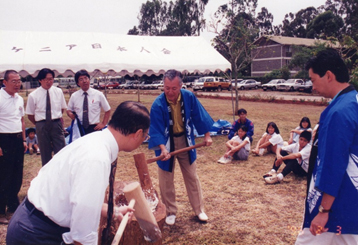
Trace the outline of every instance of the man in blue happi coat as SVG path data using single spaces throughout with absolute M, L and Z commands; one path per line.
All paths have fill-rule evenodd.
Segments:
M 162 160 L 157 162 L 158 167 L 159 184 L 162 200 L 166 207 L 167 216 L 166 222 L 169 226 L 175 223 L 177 208 L 175 198 L 174 178 L 175 158 L 178 160 L 184 180 L 190 203 L 194 212 L 198 217 L 200 221 L 207 221 L 208 218 L 204 211 L 203 196 L 196 170 L 196 150 L 194 149 L 171 157 L 170 152 L 190 146 L 195 145 L 194 136 L 194 125 L 199 135 L 204 134 L 204 141 L 208 147 L 212 142 L 209 131 L 214 122 L 210 116 L 192 92 L 181 89 L 182 85 L 181 73 L 175 70 L 168 70 L 164 76 L 164 93 L 158 96 L 153 103 L 150 114 L 151 122 L 149 133 L 151 137 L 149 141 L 149 149 L 155 150 L 155 155 L 164 157 Z
M 358 95 L 353 86 L 348 83 L 349 79 L 348 69 L 337 51 L 333 49 L 327 49 L 320 52 L 308 62 L 306 66 L 313 84 L 313 89 L 326 98 L 333 98 L 330 103 L 320 116 L 319 127 L 314 140 L 309 164 L 307 196 L 306 200 L 303 230 L 297 238 L 296 244 L 315 244 L 358 244 L 358 118 Z

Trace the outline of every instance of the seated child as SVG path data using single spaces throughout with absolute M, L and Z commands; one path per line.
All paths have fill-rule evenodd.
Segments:
M 247 160 L 248 158 L 249 153 L 250 149 L 250 140 L 247 134 L 248 128 L 247 130 L 246 126 L 242 125 L 243 126 L 240 126 L 237 132 L 237 135 L 235 136 L 230 140 L 226 142 L 227 150 L 225 154 L 217 161 L 220 163 L 226 164 L 232 161 L 232 157 L 235 160 Z
M 40 155 L 40 150 L 38 146 L 38 144 L 37 137 L 35 133 L 35 129 L 33 128 L 31 128 L 27 130 L 28 135 L 26 139 L 26 143 L 28 147 L 30 155 L 32 155 L 34 150 L 37 152 L 37 155 Z
M 310 156 L 311 149 L 311 145 L 309 143 L 311 140 L 311 132 L 307 131 L 303 131 L 299 137 L 299 141 L 296 143 L 282 147 L 282 148 L 278 147 L 276 154 L 276 158 L 273 165 L 271 171 L 264 175 L 265 182 L 269 184 L 273 184 L 281 182 L 285 176 L 291 172 L 299 176 L 307 176 L 309 160 Z M 280 167 L 283 162 L 287 165 L 285 167 L 281 173 L 277 174 L 277 171 Z
M 290 139 L 289 137 L 288 144 L 290 144 L 297 143 L 299 139 L 299 135 L 304 131 L 306 130 L 312 132 L 310 120 L 308 117 L 303 117 L 300 122 L 299 126 L 292 130 L 291 129 L 290 135 Z
M 252 122 L 248 119 L 247 118 L 247 111 L 244 109 L 242 108 L 238 110 L 238 113 L 239 119 L 234 122 L 232 127 L 229 132 L 228 137 L 229 140 L 233 138 L 237 133 L 240 126 L 246 126 L 247 130 L 247 137 L 249 137 L 251 144 L 253 140 L 252 137 L 254 133 L 254 126 Z
M 266 149 L 268 153 L 276 153 L 277 147 L 282 147 L 284 143 L 284 142 L 280 134 L 279 130 L 277 126 L 274 122 L 269 122 L 267 126 L 266 131 L 258 142 L 254 150 L 252 150 L 252 153 L 262 156 L 264 153 Z

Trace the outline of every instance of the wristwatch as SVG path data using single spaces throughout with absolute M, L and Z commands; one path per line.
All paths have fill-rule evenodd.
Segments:
M 332 210 L 328 209 L 324 209 L 322 205 L 320 205 L 319 208 L 319 212 L 322 213 L 328 213 Z

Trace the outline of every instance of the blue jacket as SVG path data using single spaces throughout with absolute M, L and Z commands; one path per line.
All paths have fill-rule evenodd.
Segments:
M 185 120 L 184 124 L 188 147 L 189 146 L 195 145 L 194 136 L 194 125 L 199 135 L 208 133 L 214 123 L 213 119 L 210 116 L 192 92 L 185 90 L 181 90 L 181 94 L 184 104 L 184 114 Z M 169 152 L 171 148 L 170 137 L 174 137 L 169 134 L 169 114 L 165 95 L 163 93 L 156 98 L 151 107 L 150 116 L 151 122 L 149 132 L 150 137 L 148 147 L 150 149 L 155 150 L 156 157 L 162 153 L 158 145 L 164 144 Z M 166 161 L 157 161 L 158 166 L 163 170 L 172 172 L 173 158 Z M 196 150 L 194 149 L 189 151 L 190 163 L 192 164 L 196 159 Z
M 228 135 L 228 139 L 230 140 L 235 134 L 238 131 L 239 127 L 243 125 L 246 126 L 248 130 L 247 133 L 247 138 L 248 136 L 251 142 L 253 141 L 252 137 L 254 134 L 254 127 L 253 122 L 246 118 L 246 122 L 243 124 L 239 121 L 241 119 L 236 120 L 233 125 Z

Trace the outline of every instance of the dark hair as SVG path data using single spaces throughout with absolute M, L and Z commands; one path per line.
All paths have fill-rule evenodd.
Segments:
M 274 122 L 270 122 L 267 124 L 266 133 L 270 133 L 268 131 L 268 129 L 271 125 L 274 129 L 275 131 L 275 133 L 280 134 L 279 130 L 277 126 Z
M 36 134 L 36 129 L 34 128 L 27 128 L 29 129 L 25 129 L 27 130 L 25 131 L 27 136 L 31 133 L 32 133 L 32 132 Z
M 54 73 L 51 69 L 47 68 L 44 68 L 40 70 L 38 74 L 37 78 L 39 81 L 45 79 L 48 73 L 49 75 L 49 73 L 52 74 L 53 78 L 55 78 L 55 74 Z
M 140 129 L 144 131 L 148 130 L 150 125 L 150 118 L 148 109 L 142 104 L 138 102 L 129 101 L 125 101 L 120 104 L 116 109 L 111 119 L 108 124 L 110 126 L 121 133 L 126 136 L 130 134 L 135 133 Z
M 238 110 L 238 115 L 240 115 L 242 113 L 247 114 L 247 111 L 244 109 L 242 108 Z
M 303 128 L 302 123 L 303 122 L 307 122 L 308 123 L 308 127 L 306 128 L 311 128 L 311 126 L 310 119 L 307 117 L 303 117 L 300 122 L 299 126 L 302 128 Z
M 14 70 L 6 70 L 4 76 L 4 80 L 7 81 L 8 81 L 10 73 L 11 74 L 19 74 Z
M 248 130 L 246 126 L 245 125 L 241 125 L 238 129 L 239 130 L 240 129 L 244 131 L 245 132 L 246 132 L 244 136 L 241 138 L 242 140 L 246 138 L 247 136 L 247 132 Z
M 306 70 L 312 69 L 313 72 L 321 77 L 325 75 L 328 70 L 332 72 L 335 76 L 337 81 L 341 83 L 344 83 L 349 82 L 349 76 L 348 69 L 343 60 L 339 54 L 335 49 L 329 48 L 319 52 L 316 56 L 312 57 L 306 64 Z
M 312 134 L 310 131 L 304 130 L 306 131 L 301 132 L 300 136 L 298 137 L 302 138 L 301 137 L 305 138 L 308 142 L 310 142 Z
M 181 85 L 182 81 L 182 76 L 181 72 L 180 72 L 176 70 L 173 69 L 166 71 L 163 77 L 163 82 L 166 78 L 171 81 L 176 77 L 178 77 Z
M 85 70 L 83 69 L 81 70 L 77 72 L 76 71 L 75 77 L 75 81 L 78 87 L 79 87 L 78 82 L 79 77 L 82 76 L 87 76 L 90 80 L 90 76 L 89 73 Z

